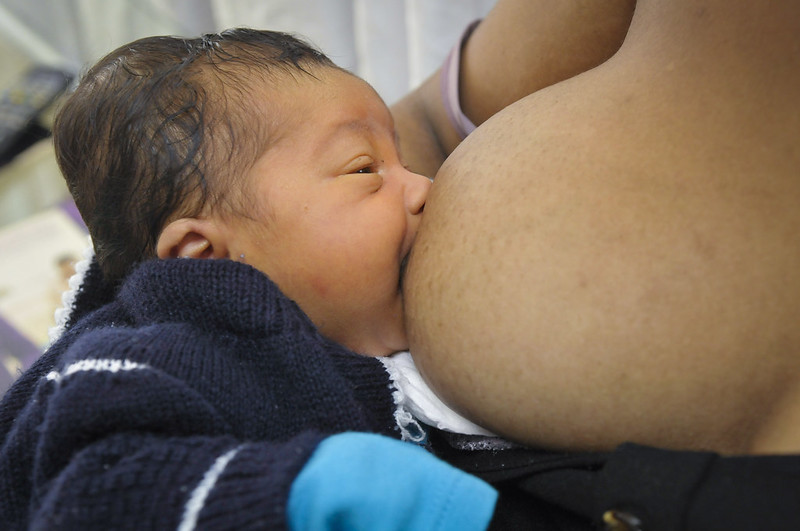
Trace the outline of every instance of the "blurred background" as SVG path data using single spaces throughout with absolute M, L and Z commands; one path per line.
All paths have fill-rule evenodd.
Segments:
M 82 257 L 89 243 L 56 167 L 49 134 L 54 108 L 83 70 L 110 51 L 127 42 L 149 35 L 171 34 L 190 37 L 241 25 L 297 33 L 315 44 L 339 64 L 370 82 L 390 105 L 435 71 L 468 23 L 487 14 L 496 0 L 0 0 L 0 394 L 21 371 L 36 359 L 49 340 L 48 332 L 55 324 L 54 315 L 75 265 Z

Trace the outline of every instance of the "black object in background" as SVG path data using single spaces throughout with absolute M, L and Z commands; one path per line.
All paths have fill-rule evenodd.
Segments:
M 48 137 L 51 132 L 37 120 L 40 116 L 69 86 L 73 75 L 59 69 L 42 66 L 36 66 L 27 71 L 10 87 L 5 90 L 0 98 L 0 166 L 5 165 L 20 153 L 39 140 Z

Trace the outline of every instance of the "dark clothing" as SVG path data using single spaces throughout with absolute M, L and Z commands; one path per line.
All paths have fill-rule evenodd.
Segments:
M 565 453 L 537 451 L 527 449 L 468 451 L 454 449 L 448 442 L 449 435 L 433 432 L 430 444 L 439 457 L 491 483 L 500 494 L 491 529 L 500 530 L 534 529 L 568 531 L 603 529 L 662 531 L 677 531 L 793 530 L 800 529 L 800 455 L 722 457 L 714 453 L 669 451 L 626 443 L 610 453 Z
M 0 516 L 4 528 L 176 528 L 197 507 L 198 527 L 285 527 L 284 509 L 291 482 L 325 434 L 352 431 L 376 432 L 398 438 L 388 376 L 378 360 L 359 356 L 320 336 L 308 318 L 261 273 L 243 264 L 220 260 L 170 260 L 145 263 L 132 273 L 111 303 L 104 304 L 112 293 L 91 287 L 92 274 L 78 297 L 76 321 L 4 397 L 0 407 Z M 228 463 L 207 496 L 202 499 L 202 479 L 220 462 Z
M 89 270 L 66 332 L 19 381 L 0 402 L 0 523 L 3 529 L 97 528 L 173 529 L 188 523 L 200 528 L 285 528 L 286 504 L 293 481 L 323 437 L 345 431 L 374 432 L 398 438 L 388 375 L 377 360 L 358 356 L 320 336 L 308 318 L 262 274 L 248 266 L 224 260 L 169 260 L 145 263 L 134 271 L 117 292 L 101 284 L 96 266 Z M 554 453 L 519 448 L 502 450 L 459 450 L 450 443 L 457 437 L 429 429 L 428 449 L 456 466 L 488 481 L 501 492 L 491 528 L 571 531 L 602 529 L 604 518 L 612 529 L 680 530 L 800 529 L 800 460 L 797 456 L 721 457 L 711 453 L 665 451 L 628 444 L 610 453 Z

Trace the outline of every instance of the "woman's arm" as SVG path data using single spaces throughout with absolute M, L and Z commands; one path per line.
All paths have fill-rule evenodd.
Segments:
M 492 10 L 473 32 L 462 49 L 459 85 L 461 109 L 477 126 L 511 103 L 531 93 L 597 66 L 613 55 L 624 40 L 635 6 L 635 0 L 565 0 L 558 2 L 526 0 L 499 0 Z M 405 161 L 415 171 L 433 177 L 443 161 L 462 140 L 448 119 L 441 97 L 441 69 L 419 87 L 392 107 Z

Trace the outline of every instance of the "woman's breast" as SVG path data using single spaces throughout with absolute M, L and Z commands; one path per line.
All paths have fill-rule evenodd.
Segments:
M 607 447 L 626 439 L 665 444 L 665 428 L 678 417 L 687 428 L 706 425 L 715 435 L 745 421 L 735 411 L 754 399 L 770 400 L 768 378 L 748 396 L 730 394 L 729 388 L 752 386 L 752 371 L 763 370 L 763 357 L 775 357 L 774 375 L 786 369 L 780 349 L 800 347 L 796 321 L 800 314 L 800 252 L 793 232 L 800 223 L 800 184 L 781 157 L 745 155 L 729 132 L 730 124 L 698 122 L 676 93 L 659 93 L 599 72 L 544 90 L 506 109 L 478 129 L 447 160 L 436 177 L 406 275 L 404 300 L 413 356 L 430 385 L 454 408 L 486 427 L 531 443 L 575 447 Z M 729 404 L 700 411 L 696 406 L 716 391 Z M 660 421 L 642 421 L 642 411 L 661 411 Z M 769 330 L 769 337 L 752 340 L 757 330 Z

